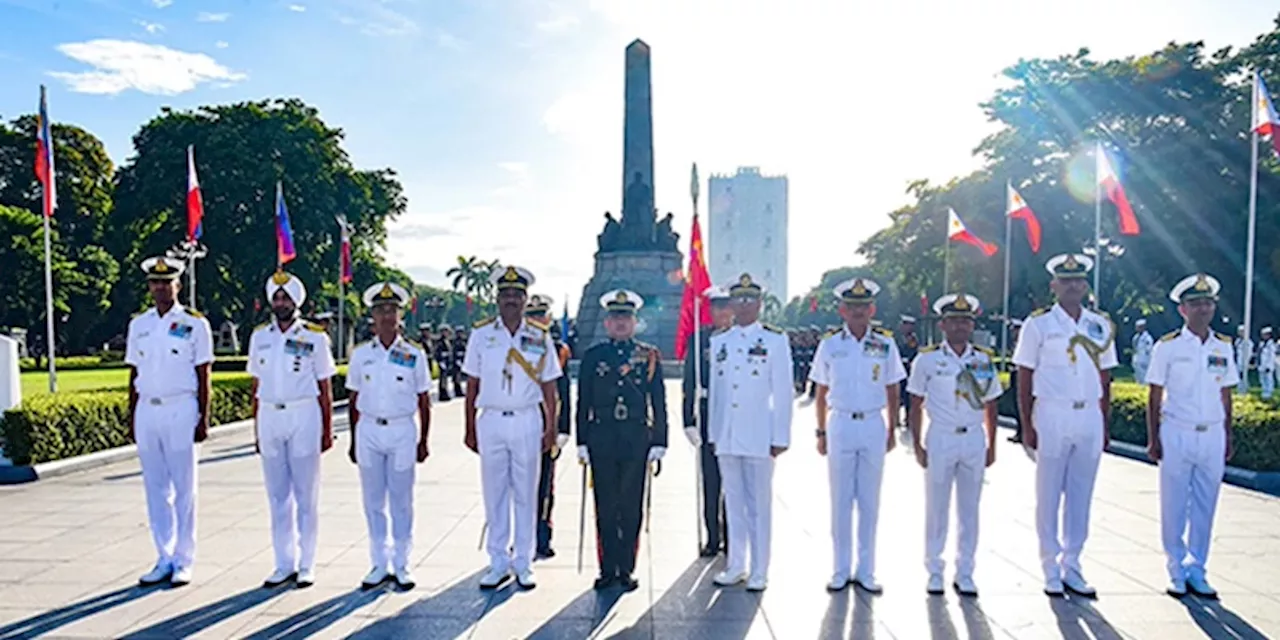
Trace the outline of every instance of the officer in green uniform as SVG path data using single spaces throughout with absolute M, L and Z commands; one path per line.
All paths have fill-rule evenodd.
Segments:
M 578 457 L 583 464 L 589 464 L 593 475 L 597 533 L 600 552 L 600 575 L 594 582 L 595 589 L 605 589 L 615 584 L 625 591 L 634 591 L 639 585 L 633 576 L 643 511 L 644 490 L 648 465 L 661 460 L 667 448 L 667 413 L 660 353 L 655 346 L 635 341 L 636 314 L 644 300 L 634 292 L 620 289 L 605 294 L 599 301 L 607 312 L 605 326 L 609 340 L 588 349 L 582 356 L 579 378 L 579 393 L 576 414 Z

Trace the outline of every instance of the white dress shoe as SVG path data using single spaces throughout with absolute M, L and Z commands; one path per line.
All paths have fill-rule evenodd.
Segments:
M 171 586 L 178 587 L 188 585 L 192 581 L 193 573 L 192 567 L 187 566 L 182 567 L 175 567 L 169 579 Z
M 732 586 L 741 583 L 747 579 L 747 573 L 744 571 L 736 573 L 732 573 L 728 571 L 722 571 L 716 575 L 713 579 L 714 584 L 721 586 Z
M 375 588 L 382 584 L 387 578 L 389 574 L 385 567 L 381 566 L 374 566 L 362 580 L 361 587 L 364 590 L 370 590 Z
M 1067 590 L 1076 595 L 1087 598 L 1095 598 L 1097 593 L 1096 589 L 1087 582 L 1082 575 L 1074 571 L 1068 571 L 1063 578 L 1063 584 Z
M 941 595 L 945 593 L 945 584 L 942 574 L 934 573 L 929 576 L 926 589 L 927 593 L 931 595 Z
M 1170 595 L 1179 598 L 1186 596 L 1188 592 L 1186 579 L 1179 578 L 1170 580 L 1170 585 L 1165 591 Z
M 281 569 L 277 569 L 269 576 L 264 580 L 263 584 L 264 588 L 273 588 L 278 587 L 288 582 L 295 580 L 297 576 L 297 572 L 288 571 Z
M 481 578 L 478 585 L 483 589 L 494 589 L 507 580 L 510 574 L 509 570 L 499 570 L 491 567 Z
M 315 582 L 315 573 L 313 568 L 302 568 L 298 573 L 296 580 L 296 586 L 299 588 L 307 588 L 313 586 Z
M 537 586 L 533 571 L 530 569 L 525 569 L 516 573 L 516 581 L 521 588 L 526 589 L 532 589 Z
M 1194 574 L 1187 577 L 1186 584 L 1190 591 L 1196 595 L 1214 600 L 1218 597 L 1218 593 L 1207 581 L 1203 575 Z
M 832 592 L 838 592 L 843 590 L 849 585 L 849 578 L 842 574 L 834 574 L 826 587 L 827 591 Z
M 978 595 L 978 589 L 972 577 L 967 575 L 958 575 L 953 582 L 953 587 L 961 596 L 970 597 L 974 597 Z
M 756 576 L 749 579 L 746 584 L 746 590 L 750 592 L 763 592 L 767 587 L 767 578 L 762 576 Z
M 1064 594 L 1064 585 L 1062 579 L 1058 577 L 1047 578 L 1044 585 L 1044 593 L 1049 596 L 1054 597 L 1062 597 Z
M 856 577 L 852 580 L 854 585 L 869 593 L 877 595 L 881 594 L 883 591 L 883 587 L 872 577 Z
M 416 586 L 416 582 L 410 570 L 406 567 L 400 567 L 395 570 L 394 575 L 396 583 L 401 589 L 408 590 L 412 589 Z
M 143 586 L 149 586 L 159 584 L 169 579 L 173 571 L 171 565 L 165 561 L 160 561 L 147 573 L 139 578 L 139 584 Z

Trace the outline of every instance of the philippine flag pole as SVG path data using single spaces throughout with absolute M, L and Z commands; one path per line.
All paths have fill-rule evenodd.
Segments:
M 188 222 L 187 235 L 187 249 L 190 307 L 196 309 L 196 262 L 199 257 L 203 257 L 203 252 L 199 251 L 199 241 L 202 235 L 202 222 L 204 213 L 202 196 L 194 161 L 194 148 L 192 144 L 187 147 L 188 181 L 186 201 Z
M 1007 181 L 1006 231 L 1005 238 L 1005 246 L 1006 250 L 1003 289 L 1003 313 L 1005 317 L 1002 327 L 1001 344 L 1001 354 L 1007 354 L 1008 330 L 1010 318 L 1009 302 L 1012 243 L 1012 220 L 1016 218 L 1026 222 L 1028 242 L 1033 253 L 1037 253 L 1040 247 L 1041 229 L 1038 220 L 1033 211 L 1022 197 L 1013 187 L 1011 181 Z
M 1280 156 L 1280 119 L 1277 115 L 1275 106 L 1259 73 L 1256 70 L 1254 74 L 1251 127 L 1251 176 L 1249 200 L 1246 260 L 1246 280 L 1243 322 L 1247 336 L 1251 330 L 1253 286 L 1256 236 L 1256 217 L 1259 155 L 1258 150 L 1259 136 L 1268 136 L 1276 153 Z
M 949 293 L 949 247 L 952 240 L 957 241 L 977 247 L 988 257 L 995 254 L 998 250 L 996 246 L 981 239 L 968 230 L 953 208 L 948 207 L 948 235 L 944 250 L 944 278 L 942 295 Z
M 37 134 L 37 144 L 35 164 L 35 173 L 42 186 L 42 208 L 44 231 L 44 249 L 46 300 L 46 342 L 49 376 L 49 390 L 51 394 L 57 392 L 57 381 L 55 361 L 55 330 L 51 260 L 51 218 L 56 207 L 56 175 L 54 157 L 54 146 L 51 134 L 51 125 L 48 115 L 46 95 L 46 88 L 41 84 Z

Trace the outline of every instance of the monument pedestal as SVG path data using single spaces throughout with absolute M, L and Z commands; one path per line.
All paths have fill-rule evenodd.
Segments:
M 651 251 L 617 251 L 596 253 L 594 275 L 584 288 L 576 321 L 578 336 L 577 348 L 580 355 L 586 348 L 608 339 L 603 323 L 604 311 L 599 302 L 603 295 L 614 289 L 628 289 L 642 296 L 645 302 L 639 312 L 636 339 L 652 344 L 659 348 L 664 357 L 672 357 L 683 292 L 682 266 L 683 258 L 679 252 Z

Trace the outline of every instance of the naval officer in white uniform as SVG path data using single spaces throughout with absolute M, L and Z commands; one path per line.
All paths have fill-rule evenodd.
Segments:
M 333 447 L 331 378 L 336 372 L 329 339 L 321 326 L 302 321 L 297 310 L 307 297 L 305 287 L 297 277 L 279 270 L 266 282 L 266 294 L 271 303 L 272 320 L 256 328 L 250 337 L 248 371 L 254 378 L 254 406 L 256 442 L 261 458 L 271 517 L 275 570 L 263 583 L 268 589 L 294 581 L 298 587 L 310 587 L 315 581 L 315 560 L 318 530 L 317 512 L 321 454 Z
M 486 549 L 490 559 L 489 570 L 481 577 L 480 586 L 485 589 L 497 588 L 514 572 L 517 583 L 526 590 L 536 587 L 532 566 L 536 544 L 537 490 L 542 454 L 556 443 L 557 380 L 562 374 L 557 352 L 548 330 L 524 319 L 528 288 L 535 282 L 531 272 L 511 265 L 494 271 L 493 282 L 497 290 L 499 316 L 477 324 L 467 341 L 462 371 L 468 378 L 465 409 L 465 446 L 480 455 L 482 484 L 488 533 Z
M 396 283 L 382 282 L 366 288 L 362 302 L 371 310 L 375 334 L 374 338 L 357 346 L 351 354 L 346 384 L 350 394 L 348 405 L 352 435 L 348 456 L 359 468 L 365 516 L 370 538 L 371 569 L 362 582 L 362 589 L 372 589 L 392 576 L 400 589 L 411 589 L 416 585 L 408 564 L 413 539 L 415 464 L 424 462 L 429 454 L 428 439 L 430 420 L 430 375 L 425 354 L 421 347 L 401 335 L 401 308 L 411 300 L 408 291 Z M 391 537 L 388 541 L 388 504 L 390 508 Z
M 1064 588 L 1084 597 L 1095 597 L 1096 591 L 1083 577 L 1080 558 L 1088 533 L 1091 501 L 1101 455 L 1108 441 L 1110 410 L 1110 370 L 1117 366 L 1114 324 L 1105 316 L 1081 306 L 1088 289 L 1087 276 L 1094 263 L 1085 255 L 1063 254 L 1051 258 L 1045 266 L 1053 276 L 1051 286 L 1058 303 L 1033 313 L 1023 324 L 1012 360 L 1018 367 L 1018 402 L 1023 424 L 1025 446 L 1036 451 L 1036 519 L 1045 594 L 1056 597 L 1064 595 Z
M 1205 574 L 1215 512 L 1226 461 L 1232 456 L 1232 418 L 1231 387 L 1238 383 L 1239 376 L 1229 336 L 1213 333 L 1209 327 L 1215 315 L 1220 283 L 1210 275 L 1196 274 L 1183 279 L 1169 293 L 1185 321 L 1183 328 L 1163 336 L 1154 348 L 1148 380 L 1148 452 L 1152 460 L 1159 461 L 1162 541 L 1170 581 L 1169 594 L 1181 597 L 1190 590 L 1201 596 L 1216 597 L 1216 591 L 1208 582 Z
M 907 388 L 910 395 L 909 424 L 917 462 L 926 470 L 925 566 L 928 573 L 927 593 L 938 596 L 944 592 L 942 553 L 946 544 L 952 491 L 956 499 L 957 536 L 954 589 L 963 596 L 977 596 L 977 588 L 973 578 L 979 529 L 981 493 L 985 469 L 995 462 L 996 402 L 1003 390 L 995 368 L 995 351 L 970 343 L 981 304 L 975 296 L 951 293 L 937 300 L 932 309 L 940 317 L 944 341 L 922 349 L 913 362 Z M 922 407 L 929 417 L 928 435 L 921 437 Z
M 793 392 L 793 364 L 789 341 L 781 329 L 758 322 L 764 288 L 745 273 L 729 288 L 736 325 L 711 337 L 710 344 L 712 374 L 709 386 L 708 439 L 714 448 L 722 478 L 729 540 L 726 569 L 713 578 L 716 585 L 729 586 L 745 581 L 749 591 L 763 591 L 767 586 L 771 539 L 772 482 L 775 458 L 790 446 Z
M 875 576 L 876 536 L 885 454 L 896 446 L 895 432 L 898 426 L 900 382 L 907 376 L 892 332 L 872 325 L 879 285 L 870 279 L 854 278 L 839 284 L 833 291 L 841 301 L 840 314 L 845 324 L 841 329 L 826 336 L 818 345 L 809 377 L 816 384 L 817 446 L 820 454 L 827 456 L 831 503 L 831 531 L 833 546 L 833 575 L 826 589 L 838 592 L 851 583 L 875 595 L 883 591 Z M 853 566 L 852 518 L 857 508 L 857 566 Z
M 1262 342 L 1258 350 L 1258 373 L 1262 390 L 1262 399 L 1270 399 L 1274 393 L 1276 382 L 1277 342 L 1273 339 L 1272 327 L 1262 327 L 1260 332 Z
M 214 359 L 209 321 L 198 311 L 184 307 L 177 300 L 184 264 L 162 257 L 148 258 L 142 265 L 155 306 L 129 321 L 127 336 L 125 362 L 130 366 L 129 405 L 130 439 L 136 443 L 147 503 L 148 520 L 158 557 L 155 567 L 138 581 L 145 586 L 169 581 L 174 587 L 190 583 L 196 547 L 197 444 L 206 439 L 210 421 L 210 364 Z
M 1135 380 L 1140 384 L 1146 384 L 1146 376 L 1151 360 L 1151 356 L 1154 345 L 1154 339 L 1147 329 L 1147 320 L 1140 319 L 1135 322 L 1135 334 L 1132 341 L 1132 347 L 1133 351 L 1132 362 Z

